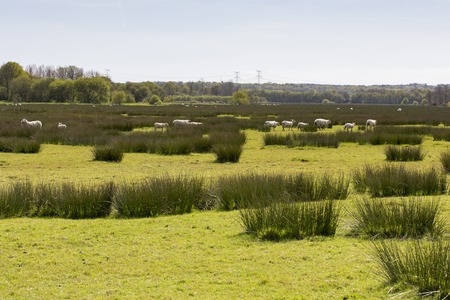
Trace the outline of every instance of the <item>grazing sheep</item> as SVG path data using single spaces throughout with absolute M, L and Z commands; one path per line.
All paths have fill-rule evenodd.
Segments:
M 300 122 L 297 124 L 297 128 L 302 131 L 303 131 L 304 128 L 310 125 L 308 124 L 310 123 Z
M 355 123 L 345 123 L 343 128 L 345 129 L 343 130 L 350 131 L 348 130 L 352 131 L 353 127 L 354 129 Z
M 400 112 L 403 110 L 400 108 L 398 108 L 397 111 Z
M 275 131 L 276 127 L 280 125 L 279 122 L 275 121 L 267 121 L 264 123 L 264 127 L 274 128 Z
M 314 121 L 314 125 L 319 129 L 323 130 L 327 127 L 330 127 L 331 125 L 331 121 L 327 119 L 323 119 L 319 118 Z
M 155 122 L 154 125 L 154 130 L 156 131 L 157 129 L 161 129 L 163 132 L 166 127 L 166 131 L 167 129 L 169 126 L 169 125 L 170 124 L 166 123 Z
M 373 119 L 368 119 L 366 122 L 366 129 L 373 128 L 376 126 L 377 121 Z
M 175 126 L 184 126 L 189 125 L 190 121 L 191 120 L 183 119 L 175 119 L 174 121 L 173 119 L 172 125 Z
M 189 125 L 195 125 L 193 126 L 202 125 L 204 124 L 201 122 L 189 122 Z
M 67 129 L 67 126 L 64 124 L 60 122 L 59 122 L 57 126 L 58 129 Z
M 23 128 L 36 129 L 42 129 L 42 122 L 38 120 L 33 121 L 29 121 L 26 119 L 22 119 L 21 121 L 21 125 Z
M 281 124 L 282 126 L 282 130 L 284 131 L 286 127 L 289 128 L 290 131 L 294 125 L 295 121 L 295 120 L 292 119 L 291 121 L 283 120 Z

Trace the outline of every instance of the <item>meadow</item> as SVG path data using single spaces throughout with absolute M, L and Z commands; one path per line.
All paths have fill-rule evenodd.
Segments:
M 157 179 L 184 178 L 201 178 L 205 187 L 205 196 L 212 204 L 173 214 L 161 213 L 153 217 L 131 217 L 114 210 L 100 217 L 78 219 L 49 215 L 42 217 L 32 215 L 6 217 L 0 213 L 0 266 L 3 271 L 0 277 L 0 299 L 40 299 L 47 298 L 70 299 L 183 299 L 188 298 L 211 299 L 386 299 L 392 297 L 399 299 L 415 299 L 419 291 L 417 287 L 386 281 L 374 250 L 374 238 L 368 234 L 355 233 L 354 214 L 362 197 L 370 197 L 371 190 L 361 191 L 357 184 L 368 167 L 402 166 L 410 170 L 442 170 L 442 154 L 450 152 L 450 110 L 445 107 L 404 106 L 400 112 L 393 106 L 280 105 L 243 107 L 219 105 L 151 106 L 61 105 L 35 104 L 23 105 L 20 109 L 4 104 L 0 113 L 0 147 L 6 145 L 0 155 L 0 191 L 6 191 L 13 183 L 28 183 L 32 186 L 57 187 L 66 184 L 97 186 L 111 183 L 116 187 L 128 187 Z M 221 209 L 217 185 L 241 176 L 254 174 L 268 176 L 293 176 L 306 173 L 318 179 L 325 174 L 349 181 L 348 193 L 341 200 L 334 200 L 341 211 L 335 234 L 328 236 L 316 235 L 275 241 L 251 234 L 246 230 L 241 209 Z M 312 123 L 316 117 L 330 118 L 334 127 L 312 134 L 321 136 L 331 134 L 338 142 L 331 146 L 299 145 L 285 142 L 289 135 L 307 135 L 296 130 L 268 132 L 263 126 L 265 120 L 294 120 Z M 444 171 L 445 191 L 434 194 L 403 195 L 377 198 L 389 205 L 420 196 L 422 202 L 439 201 L 444 230 L 440 239 L 449 243 L 450 196 L 448 190 L 450 175 Z M 380 136 L 421 136 L 410 143 L 415 146 L 419 143 L 422 151 L 421 160 L 387 161 L 386 143 L 400 143 L 398 138 L 380 142 Z M 237 131 L 240 135 L 236 139 L 242 142 L 242 133 L 246 137 L 238 162 L 219 162 L 212 148 L 233 140 Z M 204 122 L 204 126 L 181 131 L 173 128 L 164 133 L 153 131 L 153 122 L 170 122 L 178 117 Z M 119 148 L 124 154 L 119 162 L 94 161 L 93 148 L 106 145 Z M 21 118 L 43 121 L 43 129 L 39 132 L 29 132 L 19 127 Z M 379 132 L 366 133 L 363 126 L 367 118 L 377 119 Z M 182 155 L 165 144 L 170 135 L 172 148 L 178 142 L 184 145 Z M 342 124 L 355 121 L 354 133 L 343 133 Z M 266 145 L 267 135 L 275 135 L 280 144 Z M 56 130 L 57 122 L 67 123 L 67 131 Z M 402 237 L 394 241 L 404 246 L 410 239 Z M 419 239 L 430 242 L 435 238 L 430 234 Z M 39 145 L 38 149 L 29 146 L 30 141 Z M 402 146 L 412 139 L 401 139 Z M 186 148 L 186 138 L 193 146 Z

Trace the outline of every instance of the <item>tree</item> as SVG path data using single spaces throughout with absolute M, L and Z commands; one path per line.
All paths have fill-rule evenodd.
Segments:
M 127 94 L 125 91 L 119 90 L 121 91 L 113 91 L 111 94 L 112 103 L 116 104 L 120 104 L 119 105 L 125 102 L 127 102 Z
M 68 101 L 70 102 L 74 101 L 75 97 L 75 94 L 74 81 L 70 80 L 59 79 L 61 80 L 56 80 L 50 83 L 49 88 L 49 96 L 50 100 L 60 103 Z
M 29 97 L 31 89 L 32 83 L 32 79 L 27 75 L 22 75 L 18 77 L 13 79 L 10 84 L 10 98 L 11 96 L 14 102 L 25 101 L 29 101 Z
M 49 92 L 49 87 L 53 80 L 52 78 L 41 78 L 39 79 L 33 79 L 33 82 L 31 86 L 30 97 L 29 101 L 36 102 L 46 102 L 50 101 Z
M 17 78 L 22 75 L 25 75 L 26 73 L 23 69 L 18 63 L 14 62 L 6 62 L 0 69 L 0 81 L 6 88 L 6 92 L 9 100 L 11 96 L 10 94 L 11 82 L 16 78 Z
M 155 94 L 150 97 L 146 98 L 146 100 L 149 104 L 156 105 L 161 104 L 162 102 L 159 96 Z
M 96 103 L 98 104 L 104 102 L 108 102 L 109 100 L 110 86 L 107 80 L 101 77 L 94 77 L 92 78 L 80 78 L 75 81 L 75 86 L 76 96 L 78 101 L 84 103 Z
M 249 96 L 247 92 L 242 90 L 239 90 L 234 93 L 233 94 L 231 98 L 230 104 L 239 105 L 249 105 L 250 103 Z

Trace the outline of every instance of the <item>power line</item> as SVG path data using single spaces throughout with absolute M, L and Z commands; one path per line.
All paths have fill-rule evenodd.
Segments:
M 239 79 L 239 72 L 237 71 L 233 72 L 235 73 L 235 78 L 234 76 L 235 80 L 236 85 L 237 84 Z

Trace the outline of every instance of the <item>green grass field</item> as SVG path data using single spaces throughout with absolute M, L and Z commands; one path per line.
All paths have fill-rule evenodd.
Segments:
M 358 196 L 352 193 L 349 199 L 341 201 L 344 213 L 335 238 L 315 238 L 277 243 L 260 241 L 244 233 L 238 212 L 196 211 L 190 214 L 143 219 L 114 219 L 76 220 L 25 218 L 0 220 L 0 299 L 225 299 L 386 299 L 397 295 L 397 299 L 414 298 L 414 292 L 404 292 L 384 283 L 376 273 L 377 267 L 371 255 L 371 240 L 351 236 L 346 211 L 352 208 L 352 199 Z M 352 171 L 368 164 L 385 164 L 384 146 L 363 145 L 344 143 L 337 148 L 289 148 L 281 146 L 263 146 L 262 132 L 246 129 L 247 139 L 240 162 L 219 164 L 212 153 L 180 156 L 167 156 L 151 154 L 126 153 L 121 163 L 93 162 L 91 147 L 44 144 L 38 154 L 0 153 L 0 186 L 27 179 L 36 182 L 77 182 L 136 181 L 161 175 L 191 174 L 204 176 L 208 180 L 214 180 L 222 175 L 250 172 L 294 174 L 298 172 L 330 173 L 351 176 Z M 424 161 L 400 163 L 415 168 L 439 167 L 439 154 L 450 149 L 450 143 L 426 138 L 423 144 L 425 155 Z M 439 196 L 443 204 L 445 218 L 450 227 L 450 194 Z M 450 239 L 448 232 L 444 239 Z

